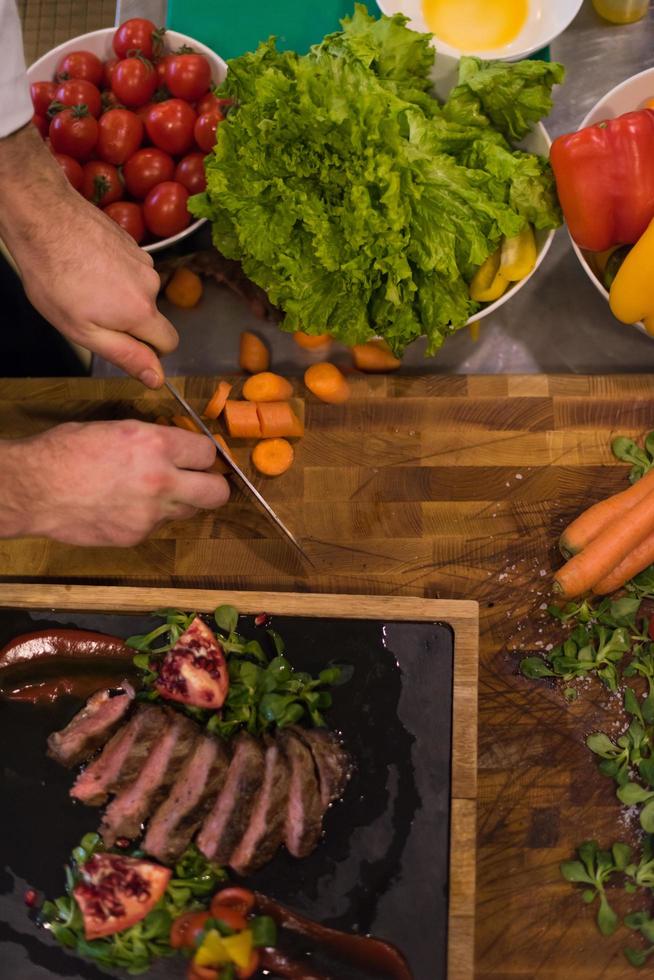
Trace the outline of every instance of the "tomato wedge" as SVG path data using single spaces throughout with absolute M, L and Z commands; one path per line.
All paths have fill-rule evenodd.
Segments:
M 159 901 L 165 892 L 172 873 L 170 869 L 148 861 L 111 854 L 99 853 L 91 856 L 80 868 L 81 880 L 72 890 L 82 914 L 86 939 L 90 940 L 114 934 L 128 928 L 143 919 Z
M 199 935 L 203 930 L 205 924 L 211 916 L 209 912 L 185 912 L 173 921 L 170 936 L 170 946 L 174 949 L 179 949 L 185 947 L 193 948 Z
M 239 932 L 247 928 L 247 921 L 245 916 L 241 910 L 225 904 L 221 904 L 218 900 L 219 894 L 212 899 L 210 907 L 210 913 L 211 917 L 223 923 L 234 931 Z
M 222 907 L 226 906 L 237 910 L 244 915 L 249 914 L 254 908 L 256 900 L 253 892 L 248 889 L 236 886 L 222 889 L 214 895 L 211 905 L 213 910 L 214 905 Z

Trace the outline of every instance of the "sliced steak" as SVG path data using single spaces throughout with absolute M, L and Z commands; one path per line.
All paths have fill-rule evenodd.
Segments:
M 241 732 L 232 741 L 233 753 L 224 787 L 205 820 L 196 840 L 197 846 L 208 859 L 223 864 L 227 863 L 249 824 L 255 801 L 263 784 L 264 774 L 264 754 L 260 743 L 247 733 Z
M 290 771 L 284 754 L 278 742 L 268 738 L 265 743 L 263 783 L 254 803 L 249 823 L 241 840 L 229 859 L 229 864 L 238 874 L 246 875 L 267 863 L 273 856 L 284 839 L 290 777 Z
M 135 693 L 131 685 L 125 680 L 119 688 L 102 690 L 92 695 L 84 706 L 74 717 L 65 728 L 50 735 L 47 742 L 49 755 L 62 765 L 70 767 L 89 758 L 94 751 L 106 743 L 125 716 L 133 700 Z
M 127 724 L 118 730 L 106 745 L 99 756 L 91 762 L 78 777 L 70 792 L 71 796 L 88 805 L 98 806 L 103 804 L 110 793 L 118 792 L 136 778 L 156 741 L 160 738 L 166 726 L 166 715 L 162 709 L 152 706 L 140 706 Z
M 285 830 L 285 839 L 286 847 L 292 855 L 299 858 L 307 856 L 317 846 L 322 830 L 322 820 L 325 809 L 321 797 L 317 772 L 312 753 L 303 740 L 293 730 L 283 729 L 277 732 L 277 740 L 281 743 L 290 767 L 290 785 Z
M 150 814 L 156 809 L 177 777 L 199 734 L 198 726 L 182 714 L 165 708 L 166 729 L 154 746 L 135 780 L 118 794 L 109 805 L 104 814 L 100 829 L 105 845 L 110 848 L 120 836 L 131 840 L 140 836 L 142 825 Z
M 230 765 L 228 752 L 219 740 L 210 736 L 200 736 L 183 765 L 167 797 L 157 810 L 150 821 L 142 847 L 149 854 L 166 863 L 172 863 L 183 853 L 224 785 Z
M 338 738 L 334 733 L 323 728 L 305 729 L 298 726 L 289 726 L 289 730 L 293 731 L 311 750 L 318 774 L 321 798 L 324 808 L 342 796 L 352 771 L 350 758 Z

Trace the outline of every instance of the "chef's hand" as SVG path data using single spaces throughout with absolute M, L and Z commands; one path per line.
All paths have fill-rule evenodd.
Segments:
M 153 389 L 163 383 L 163 371 L 159 360 L 148 344 L 164 355 L 177 348 L 178 336 L 170 322 L 155 307 L 160 282 L 149 254 L 140 249 L 127 233 L 72 188 L 60 167 L 46 147 L 34 126 L 29 125 L 0 141 L 0 234 L 19 268 L 28 297 L 41 314 L 66 337 L 115 364 Z
M 165 520 L 189 518 L 199 509 L 213 510 L 228 501 L 230 487 L 222 476 L 206 471 L 215 460 L 216 450 L 208 437 L 176 428 L 130 420 L 110 422 L 66 423 L 35 437 L 0 443 L 0 537 L 43 536 L 74 545 L 109 545 L 127 547 L 137 544 Z

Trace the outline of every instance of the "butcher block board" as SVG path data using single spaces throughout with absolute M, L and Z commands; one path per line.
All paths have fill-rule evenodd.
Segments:
M 445 875 L 449 864 L 449 887 L 443 882 L 446 894 L 442 929 L 447 931 L 447 980 L 472 980 L 475 895 L 475 843 L 478 639 L 478 608 L 475 602 L 361 596 L 212 591 L 208 590 L 0 584 L 0 610 L 26 610 L 36 623 L 54 614 L 73 617 L 82 614 L 149 614 L 158 609 L 172 607 L 209 613 L 222 604 L 234 605 L 242 614 L 255 614 L 265 610 L 277 626 L 281 617 L 320 620 L 369 622 L 382 637 L 397 629 L 398 648 L 391 646 L 402 668 L 415 692 L 422 676 L 444 680 L 426 695 L 418 690 L 416 703 L 446 720 L 441 739 L 451 727 L 450 779 L 449 802 L 449 860 L 446 849 L 442 858 Z M 417 624 L 424 625 L 434 637 L 434 662 L 426 669 L 415 646 L 426 643 L 427 635 L 407 632 Z M 100 617 L 96 623 L 84 621 L 81 626 L 112 632 Z M 437 770 L 422 775 L 429 785 L 440 778 Z M 447 827 L 438 831 L 446 847 Z M 422 886 L 414 882 L 416 896 L 423 893 Z M 430 838 L 437 836 L 436 828 L 427 830 Z M 422 934 L 428 923 L 420 921 L 419 930 Z M 432 970 L 419 974 L 431 980 Z M 133 620 L 125 628 L 129 632 L 135 628 Z M 293 644 L 289 645 L 289 655 L 293 660 Z M 22 625 L 22 630 L 40 627 Z M 356 655 L 352 659 L 356 674 Z M 151 629 L 153 624 L 137 628 Z

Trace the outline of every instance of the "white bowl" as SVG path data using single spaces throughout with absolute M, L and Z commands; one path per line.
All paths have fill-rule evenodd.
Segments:
M 116 28 L 106 28 L 83 34 L 65 42 L 43 55 L 28 68 L 27 75 L 29 82 L 53 80 L 57 65 L 65 54 L 76 50 L 88 50 L 103 59 L 115 56 L 112 47 L 112 41 Z M 198 52 L 204 54 L 211 66 L 212 79 L 217 85 L 223 81 L 227 72 L 227 65 L 218 55 L 205 45 L 190 37 L 172 30 L 166 30 L 166 49 L 174 50 L 183 45 L 191 46 Z M 206 219 L 197 220 L 176 235 L 142 246 L 146 252 L 154 252 L 165 248 L 182 240 L 195 231 Z
M 548 45 L 567 28 L 581 8 L 583 0 L 529 0 L 529 12 L 527 20 L 522 30 L 512 42 L 500 48 L 480 51 L 472 49 L 456 49 L 434 36 L 433 43 L 437 51 L 459 58 L 462 54 L 479 56 L 488 59 L 515 60 L 525 57 Z M 402 13 L 410 18 L 410 26 L 416 31 L 429 32 L 423 13 L 422 0 L 376 0 L 380 10 L 387 15 Z

